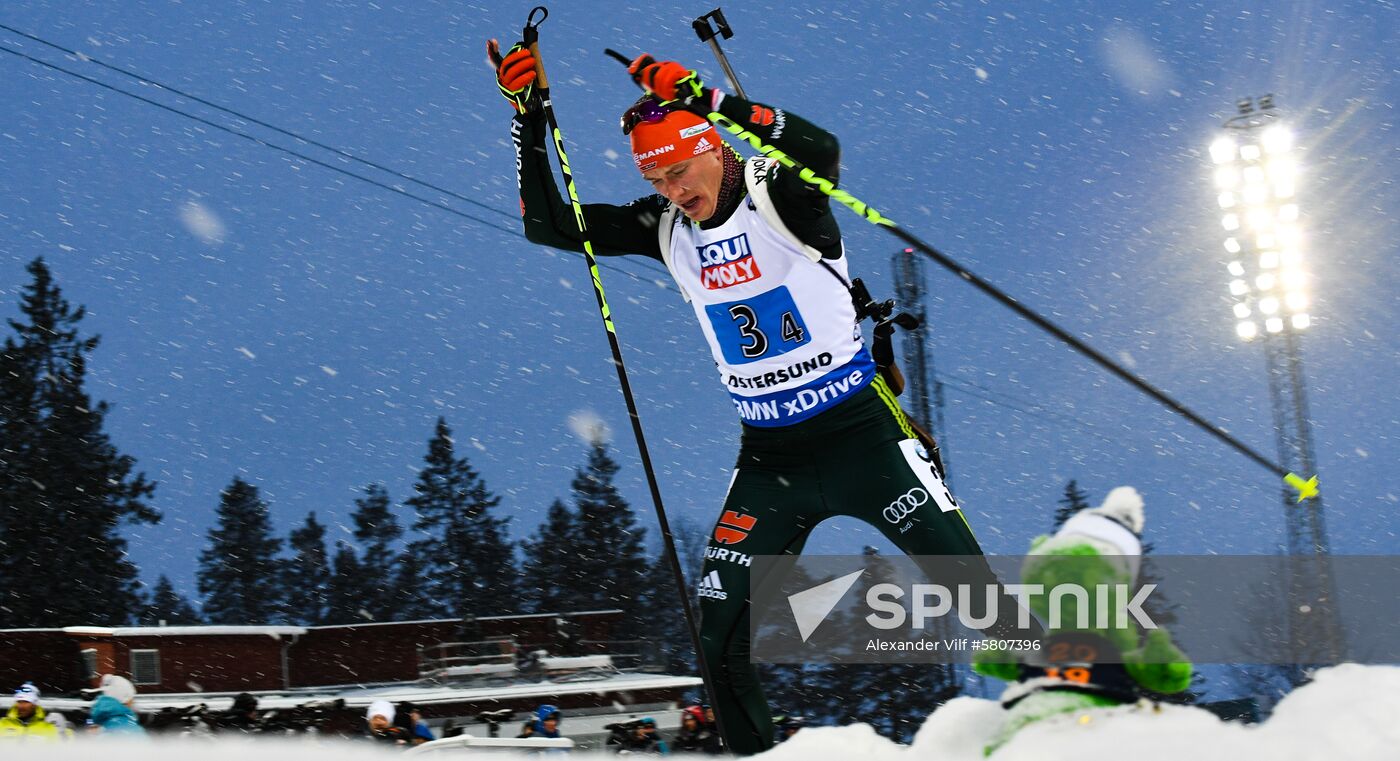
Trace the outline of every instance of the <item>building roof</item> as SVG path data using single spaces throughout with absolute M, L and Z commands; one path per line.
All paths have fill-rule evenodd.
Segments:
M 193 626 L 137 627 L 96 627 L 86 626 L 64 627 L 61 631 L 67 634 L 76 635 L 126 637 L 171 636 L 225 636 L 234 635 L 253 636 L 260 635 L 276 638 L 306 634 L 306 627 L 287 626 L 198 625 Z

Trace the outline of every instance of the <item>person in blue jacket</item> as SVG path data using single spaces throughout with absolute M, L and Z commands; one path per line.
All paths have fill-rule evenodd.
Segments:
M 561 713 L 556 706 L 549 704 L 542 704 L 536 710 L 532 737 L 556 738 L 562 737 L 559 728 L 562 717 Z
M 136 693 L 135 687 L 131 681 L 118 675 L 108 674 L 102 677 L 99 695 L 90 710 L 89 723 L 93 729 L 104 733 L 134 736 L 143 736 L 147 733 L 140 723 L 132 707 Z

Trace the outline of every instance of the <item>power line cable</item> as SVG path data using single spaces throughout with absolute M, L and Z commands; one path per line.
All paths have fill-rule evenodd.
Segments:
M 165 83 L 106 62 L 93 56 L 66 47 L 25 31 L 0 23 L 0 28 L 84 61 L 92 63 L 145 84 L 157 87 L 243 120 L 336 154 L 342 157 L 390 174 L 511 219 L 512 215 L 497 208 L 385 165 L 305 136 L 185 91 Z
M 954 393 L 962 394 L 982 400 L 990 404 L 1006 408 L 1034 417 L 1050 419 L 1058 417 L 1054 413 L 1038 412 L 1033 409 L 1026 409 L 1014 404 L 985 395 L 949 381 L 943 381 L 949 385 L 954 387 Z M 1057 422 L 1062 426 L 1074 428 L 1086 434 L 1112 444 L 1121 443 L 1108 436 L 1093 430 L 1091 425 L 1083 422 L 1061 417 Z
M 476 222 L 516 237 L 525 238 L 522 232 L 462 211 L 437 201 L 414 194 L 403 189 L 334 165 L 230 127 L 225 126 L 196 115 L 73 71 L 0 44 L 0 52 L 5 52 L 46 68 L 189 119 L 215 130 L 250 141 L 259 145 L 374 186 L 403 196 L 461 218 Z M 608 268 L 637 280 L 675 290 L 670 284 L 640 275 L 614 265 Z M 1 23 L 0 28 L 10 29 Z

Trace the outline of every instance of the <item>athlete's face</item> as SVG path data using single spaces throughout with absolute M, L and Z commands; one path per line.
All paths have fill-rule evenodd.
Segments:
M 715 213 L 717 200 L 723 177 L 723 161 L 720 150 L 716 149 L 688 159 L 644 172 L 642 177 L 649 182 L 656 191 L 678 206 L 686 216 L 695 221 L 702 222 L 708 219 Z

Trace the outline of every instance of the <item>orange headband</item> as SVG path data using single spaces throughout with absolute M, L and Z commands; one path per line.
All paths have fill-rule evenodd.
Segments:
M 705 118 L 687 111 L 672 111 L 659 121 L 638 123 L 630 133 L 631 147 L 635 164 L 643 172 L 682 161 L 717 148 L 720 141 L 712 126 Z

